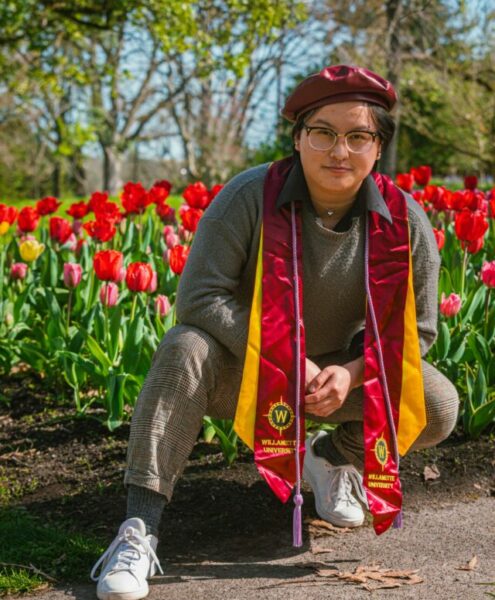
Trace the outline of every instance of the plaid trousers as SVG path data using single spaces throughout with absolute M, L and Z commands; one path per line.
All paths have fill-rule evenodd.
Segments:
M 208 333 L 196 327 L 178 324 L 167 332 L 154 355 L 151 367 L 137 401 L 131 423 L 124 482 L 125 487 L 131 484 L 147 488 L 164 495 L 170 502 L 175 484 L 182 473 L 202 426 L 203 417 L 207 415 L 217 418 L 234 418 L 242 375 L 243 363 Z M 412 450 L 436 445 L 450 434 L 456 424 L 459 401 L 457 392 L 452 383 L 429 363 L 422 361 L 427 420 L 427 425 L 413 445 Z M 364 454 L 363 431 L 363 386 L 351 391 L 341 408 L 325 418 L 305 414 L 310 420 L 340 424 L 331 434 L 335 446 L 342 456 L 359 469 L 363 468 Z M 348 353 L 344 351 L 311 358 L 320 368 L 333 364 L 344 364 L 350 360 Z

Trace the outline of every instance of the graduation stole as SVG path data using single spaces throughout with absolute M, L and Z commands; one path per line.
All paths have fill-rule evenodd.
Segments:
M 300 483 L 304 453 L 305 345 L 302 304 L 302 234 L 301 203 L 276 208 L 276 201 L 294 161 L 290 157 L 271 164 L 265 179 L 263 202 L 263 216 L 243 375 L 234 424 L 236 432 L 254 452 L 256 466 L 280 501 L 287 502 L 295 485 L 294 546 L 301 546 L 301 504 Z M 372 172 L 372 176 L 388 207 L 392 218 L 391 223 L 376 211 L 366 211 L 365 252 L 366 314 L 364 344 L 364 438 L 365 460 L 363 480 L 376 534 L 383 533 L 393 522 L 400 527 L 402 495 L 398 474 L 399 456 L 406 453 L 426 424 L 421 361 L 417 328 L 406 198 L 388 176 Z

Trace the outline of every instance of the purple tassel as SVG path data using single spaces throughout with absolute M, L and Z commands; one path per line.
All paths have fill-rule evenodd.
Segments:
M 294 498 L 294 502 L 295 506 L 293 516 L 293 547 L 300 547 L 303 545 L 302 540 L 302 510 L 303 498 L 302 494 L 295 494 Z
M 402 528 L 403 524 L 403 517 L 402 510 L 400 510 L 398 514 L 396 516 L 393 522 L 393 528 L 398 529 Z

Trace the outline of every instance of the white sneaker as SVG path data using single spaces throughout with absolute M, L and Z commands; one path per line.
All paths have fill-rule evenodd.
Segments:
M 146 526 L 140 518 L 130 518 L 123 522 L 116 537 L 94 566 L 90 574 L 92 581 L 98 581 L 96 593 L 99 600 L 139 600 L 146 597 L 150 591 L 146 580 L 155 574 L 156 566 L 162 575 L 163 571 L 155 552 L 159 540 L 153 535 L 146 535 Z M 95 577 L 96 572 L 101 564 L 101 572 L 99 576 Z
M 306 440 L 306 452 L 304 460 L 303 478 L 309 483 L 312 488 L 315 498 L 316 511 L 321 518 L 337 526 L 346 527 L 356 527 L 362 525 L 364 521 L 364 512 L 361 505 L 352 493 L 353 487 L 361 503 L 368 507 L 366 496 L 362 482 L 362 476 L 354 466 L 350 464 L 339 466 L 334 466 L 324 458 L 317 456 L 314 451 L 314 443 L 321 437 L 327 435 L 323 430 Z

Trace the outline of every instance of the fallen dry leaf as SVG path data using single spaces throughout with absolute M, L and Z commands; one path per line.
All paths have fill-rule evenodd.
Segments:
M 308 525 L 310 534 L 312 534 L 316 537 L 326 536 L 331 535 L 337 535 L 350 532 L 352 528 L 339 527 L 335 526 L 328 522 L 323 520 L 317 519 L 311 519 L 307 518 L 304 522 Z
M 417 574 L 419 570 L 394 570 L 381 567 L 377 565 L 370 565 L 368 566 L 360 565 L 352 572 L 341 572 L 321 566 L 315 569 L 317 576 L 329 578 L 336 578 L 351 583 L 360 584 L 365 590 L 372 591 L 378 589 L 396 588 L 405 585 L 410 585 L 422 583 L 423 579 Z
M 424 479 L 425 481 L 438 479 L 440 476 L 440 472 L 438 468 L 434 463 L 433 465 L 429 466 L 425 466 L 423 473 Z
M 334 551 L 334 549 L 329 548 L 325 548 L 318 546 L 314 546 L 310 548 L 310 552 L 314 555 L 329 553 Z
M 466 565 L 462 565 L 455 568 L 458 570 L 472 571 L 475 570 L 478 564 L 478 559 L 476 555 L 472 557 L 472 558 Z

